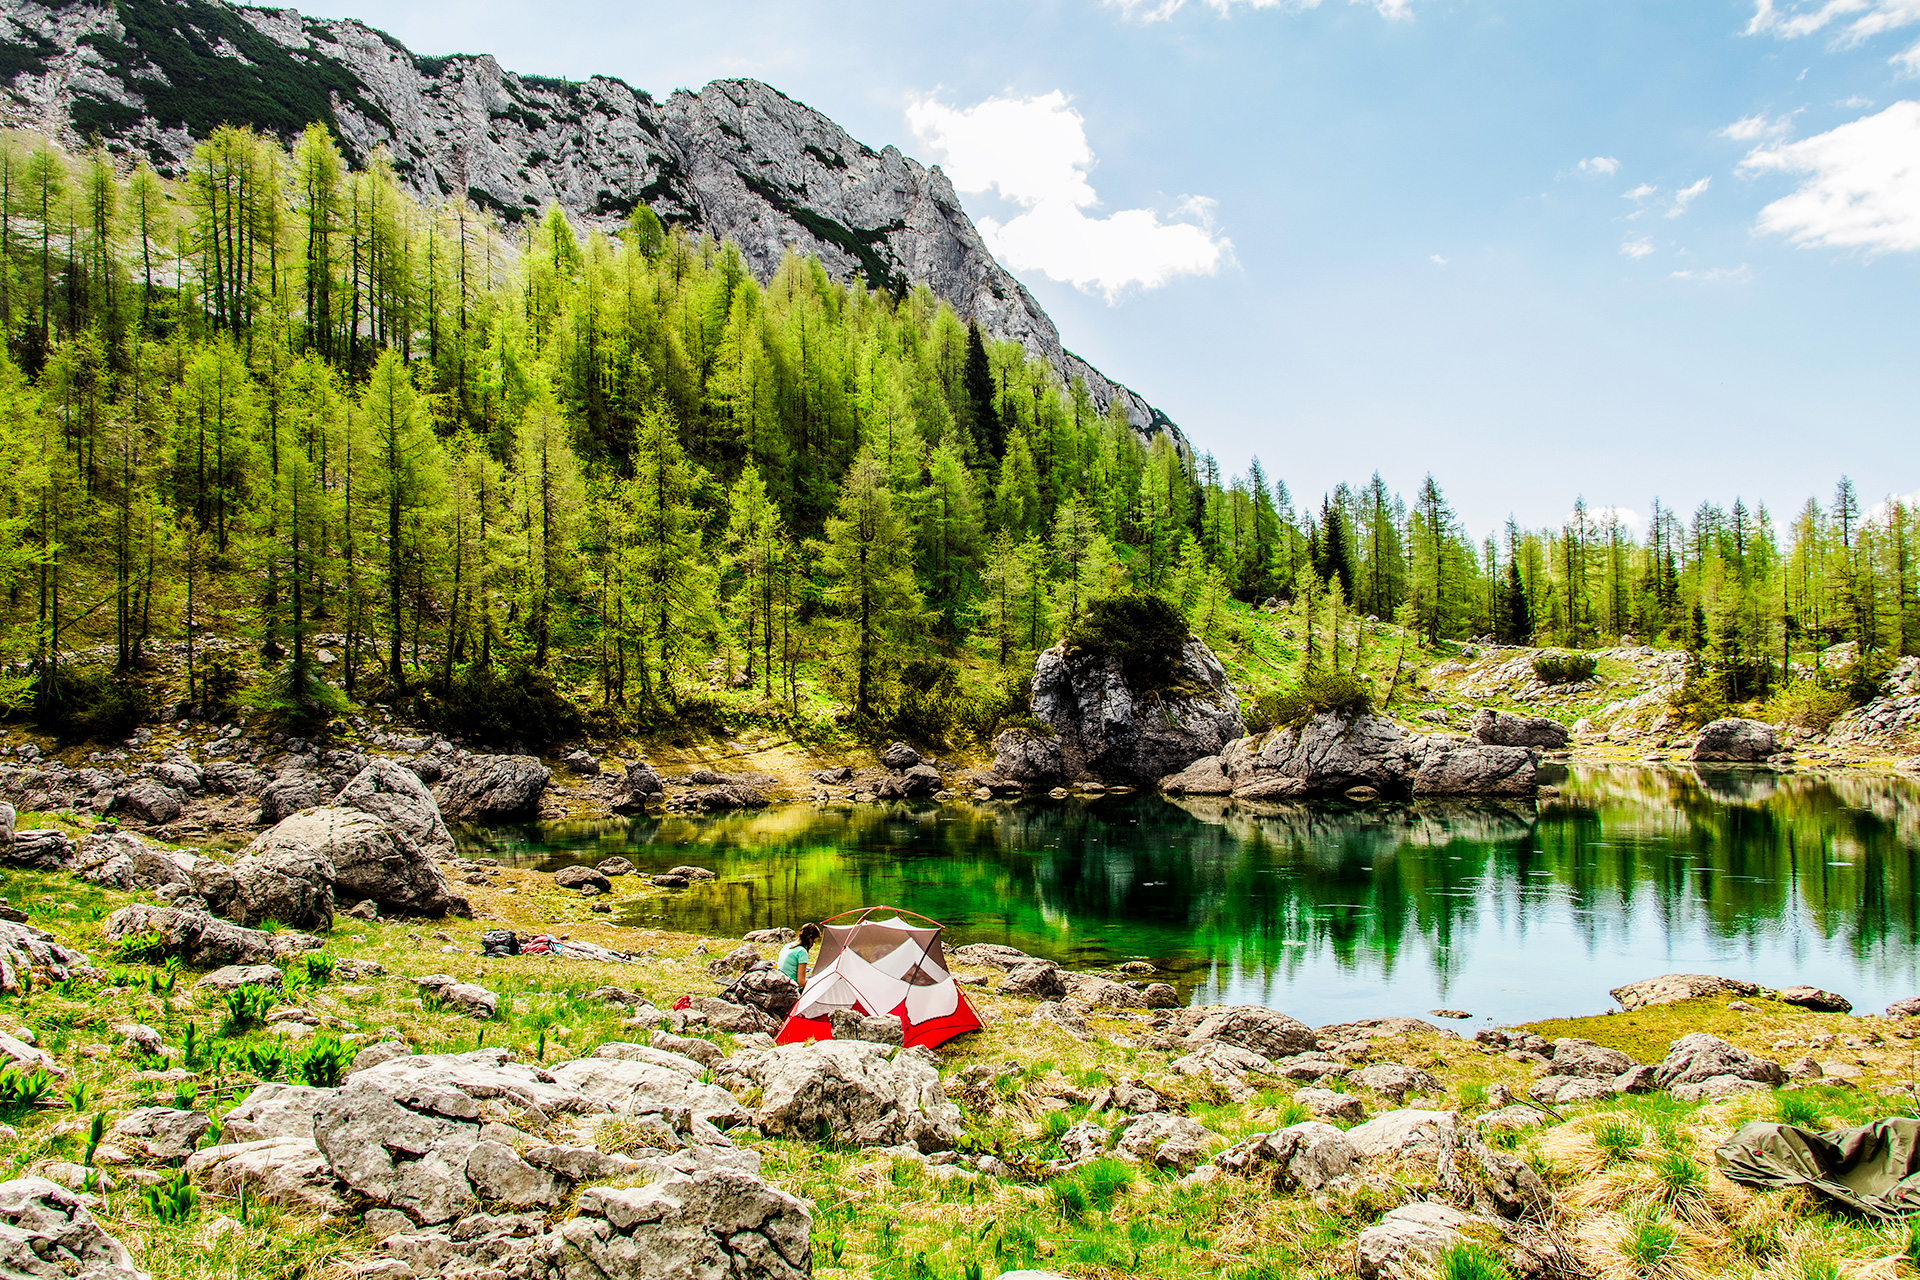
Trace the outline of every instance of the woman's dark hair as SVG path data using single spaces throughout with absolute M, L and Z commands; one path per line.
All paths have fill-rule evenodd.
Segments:
M 804 948 L 811 949 L 819 940 L 821 936 L 821 929 L 817 924 L 807 923 L 802 925 L 798 931 L 798 942 Z

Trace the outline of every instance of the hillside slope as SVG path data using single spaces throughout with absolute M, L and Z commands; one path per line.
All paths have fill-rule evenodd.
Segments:
M 489 55 L 421 56 L 365 24 L 204 0 L 86 0 L 73 4 L 0 0 L 0 125 L 43 132 L 79 149 L 97 139 L 113 153 L 141 155 L 168 177 L 180 174 L 196 142 L 222 123 L 248 124 L 290 142 L 310 120 L 330 123 L 356 164 L 384 145 L 402 182 L 423 198 L 459 194 L 513 223 L 555 201 L 581 221 L 613 227 L 643 201 L 665 221 L 736 242 L 758 278 L 768 279 L 789 245 L 817 256 L 836 274 L 897 292 L 920 282 L 997 338 L 1017 341 L 1068 381 L 1079 376 L 1102 413 L 1117 398 L 1141 433 L 1172 432 L 1184 450 L 1186 441 L 1167 416 L 1063 347 L 1054 323 L 1029 292 L 992 257 L 945 176 L 890 147 L 875 152 L 819 113 L 754 80 L 725 80 L 661 101 L 609 76 L 580 83 L 512 73 Z

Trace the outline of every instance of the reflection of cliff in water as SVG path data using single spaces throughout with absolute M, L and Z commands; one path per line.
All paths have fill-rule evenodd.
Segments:
M 1911 971 L 1920 925 L 1916 912 L 1915 786 L 1900 779 L 1645 769 L 1573 769 L 1556 797 L 1533 804 L 1300 805 L 1254 809 L 1197 797 L 1173 804 L 1149 796 L 1039 803 L 815 809 L 806 805 L 707 819 L 680 817 L 468 833 L 492 855 L 549 868 L 621 854 L 649 873 L 685 862 L 712 867 L 722 879 L 632 907 L 625 922 L 729 936 L 885 901 L 946 921 L 957 940 L 1000 941 L 1079 965 L 1145 955 L 1210 989 L 1282 990 L 1303 974 L 1345 974 L 1391 988 L 1409 960 L 1442 993 L 1492 937 L 1547 964 L 1595 963 L 1661 937 L 1784 971 L 1813 947 L 1843 952 L 1857 969 L 1896 983 Z

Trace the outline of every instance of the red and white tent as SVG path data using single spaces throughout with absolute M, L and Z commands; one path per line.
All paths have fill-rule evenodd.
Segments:
M 866 1016 L 890 1014 L 901 1018 L 905 1045 L 936 1046 L 962 1033 L 979 1029 L 981 1024 L 946 967 L 941 940 L 942 926 L 924 916 L 890 907 L 868 907 L 824 920 L 819 955 L 800 997 L 777 1037 L 777 1044 L 832 1039 L 829 1015 L 836 1010 L 852 1010 Z

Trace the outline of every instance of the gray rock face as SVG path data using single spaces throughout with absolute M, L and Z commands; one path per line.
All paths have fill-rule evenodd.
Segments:
M 158 825 L 170 822 L 179 817 L 184 808 L 185 796 L 181 791 L 154 780 L 145 780 L 136 783 L 118 795 L 113 809 L 146 823 Z
M 903 743 L 895 742 L 888 746 L 881 755 L 881 764 L 889 770 L 903 771 L 921 763 L 921 758 L 918 752 Z
M 1342 1131 L 1325 1122 L 1309 1121 L 1248 1138 L 1215 1156 L 1212 1163 L 1228 1173 L 1247 1174 L 1271 1166 L 1280 1190 L 1316 1190 L 1353 1172 L 1359 1160 L 1356 1153 Z
M 1775 753 L 1777 746 L 1774 729 L 1765 723 L 1748 719 L 1728 718 L 1714 721 L 1705 726 L 1697 736 L 1690 758 L 1697 762 L 1752 763 L 1762 761 Z
M 1671 1089 L 1707 1081 L 1716 1077 L 1729 1076 L 1770 1086 L 1784 1083 L 1787 1077 L 1784 1068 L 1779 1064 L 1759 1057 L 1707 1033 L 1695 1032 L 1673 1041 L 1669 1053 L 1660 1065 L 1656 1079 L 1660 1087 Z
M 449 975 L 434 974 L 414 979 L 424 998 L 430 997 L 467 1016 L 482 1020 L 491 1019 L 499 1003 L 497 994 L 476 984 L 457 981 Z
M 1208 756 L 1192 763 L 1184 769 L 1160 779 L 1159 789 L 1170 795 L 1216 796 L 1232 794 L 1234 782 L 1226 775 L 1219 756 Z
M 430 858 L 453 853 L 456 843 L 448 830 L 433 795 L 414 771 L 388 759 L 373 759 L 340 792 L 333 802 L 335 807 L 354 809 L 381 819 L 389 828 L 403 834 Z
M 537 814 L 541 796 L 550 779 L 550 772 L 536 757 L 519 755 L 472 756 L 440 783 L 437 792 L 441 813 L 459 820 L 477 822 L 499 821 Z
M 327 807 L 300 811 L 275 825 L 248 845 L 247 855 L 262 857 L 301 857 L 321 860 L 333 868 L 333 893 L 343 901 L 373 900 L 392 912 L 430 916 L 470 913 L 465 900 L 452 893 L 440 871 L 428 855 L 405 834 L 367 811 L 338 807 Z
M 1029 292 L 993 259 L 946 176 L 888 147 L 876 153 L 815 111 L 751 79 L 715 81 L 699 92 L 677 91 L 665 103 L 607 76 L 571 83 L 516 76 L 487 55 L 419 58 L 363 23 L 220 5 L 211 13 L 168 14 L 159 22 L 178 31 L 170 44 L 127 29 L 108 4 L 90 4 L 57 14 L 31 4 L 9 5 L 10 41 L 34 50 L 4 98 L 4 124 L 51 133 L 79 154 L 96 128 L 112 153 L 139 152 L 168 176 L 179 176 L 195 140 L 228 117 L 232 106 L 149 106 L 142 80 L 187 83 L 198 65 L 179 60 L 180 42 L 219 50 L 240 101 L 248 92 L 298 117 L 328 123 L 358 164 L 380 145 L 409 160 L 395 175 L 423 199 L 460 191 L 511 223 L 555 201 L 579 221 L 610 228 L 643 201 L 667 221 L 738 242 L 747 267 L 764 283 L 789 246 L 818 255 L 832 274 L 898 293 L 919 282 L 998 338 L 1018 341 L 1066 381 L 1083 378 L 1097 412 L 1116 400 L 1140 432 L 1176 431 L 1164 415 L 1063 348 L 1056 328 Z M 233 118 L 271 132 L 286 125 L 277 120 Z M 119 59 L 100 51 L 104 40 L 128 47 Z
M 332 923 L 335 879 L 335 866 L 308 846 L 289 842 L 271 842 L 257 851 L 244 854 L 231 868 L 232 891 L 226 902 L 226 915 L 245 926 L 256 926 L 269 919 L 299 929 L 328 929 Z M 303 820 L 297 817 L 286 820 L 297 823 Z
M 1484 708 L 1474 713 L 1467 723 L 1467 731 L 1482 744 L 1559 750 L 1568 746 L 1571 737 L 1567 727 L 1547 717 L 1517 715 L 1489 708 Z
M 235 964 L 221 967 L 205 975 L 194 984 L 195 990 L 203 990 L 216 994 L 222 994 L 249 985 L 266 987 L 276 992 L 282 990 L 284 978 L 280 969 L 270 964 Z
M 1238 701 L 1217 658 L 1203 642 L 1190 636 L 1181 653 L 1179 677 L 1183 687 L 1202 691 L 1150 700 L 1129 687 L 1117 657 L 1099 653 L 1071 652 L 1065 641 L 1039 655 L 1031 687 L 1033 715 L 1055 729 L 1066 776 L 1149 787 L 1204 757 L 1219 754 L 1227 744 L 1245 733 Z
M 258 1140 L 230 1141 L 194 1153 L 183 1166 L 190 1177 L 217 1195 L 238 1199 L 243 1192 L 250 1199 L 328 1216 L 347 1211 L 340 1185 L 323 1155 L 309 1138 L 276 1137 Z
M 1188 1169 L 1205 1160 L 1218 1136 L 1195 1121 L 1183 1116 L 1160 1112 L 1142 1115 L 1126 1123 L 1116 1135 L 1113 1150 L 1117 1157 L 1171 1169 Z
M 33 926 L 0 919 L 0 990 L 12 994 L 20 993 L 29 980 L 37 984 L 60 981 L 70 976 L 74 969 L 86 964 L 86 957 L 61 943 L 51 935 Z
M 1057 1001 L 1066 998 L 1067 988 L 1056 964 L 1044 960 L 1034 960 L 1015 967 L 1001 983 L 997 989 L 998 994 L 1028 999 Z
M 697 1071 L 691 1076 L 682 1068 L 649 1061 L 596 1057 L 556 1065 L 549 1073 L 554 1081 L 575 1090 L 619 1115 L 685 1115 L 723 1129 L 746 1123 L 749 1116 L 733 1096 L 717 1086 L 700 1082 Z
M 295 772 L 278 777 L 260 792 L 257 822 L 268 825 L 274 824 L 303 809 L 326 805 L 336 790 L 324 776 L 311 772 Z
M 1430 1274 L 1443 1255 L 1454 1245 L 1468 1240 L 1491 1248 L 1519 1280 L 1580 1272 L 1573 1254 L 1543 1229 L 1467 1212 L 1441 1202 L 1417 1202 L 1394 1209 L 1360 1234 L 1355 1244 L 1355 1270 L 1362 1280 L 1417 1280 Z
M 1562 1038 L 1555 1041 L 1551 1065 L 1554 1074 L 1610 1081 L 1638 1066 L 1631 1056 L 1621 1051 L 1603 1047 L 1593 1042 L 1574 1038 Z
M 1238 799 L 1277 800 L 1340 794 L 1361 786 L 1389 796 L 1531 796 L 1537 792 L 1537 763 L 1530 748 L 1486 745 L 1443 735 L 1413 736 L 1385 717 L 1369 715 L 1350 721 L 1324 713 L 1298 729 L 1285 728 L 1231 742 L 1221 754 L 1221 765 Z
M 0 802 L 0 847 L 12 846 L 17 816 L 13 805 L 5 802 Z
M 834 1010 L 828 1015 L 834 1039 L 898 1045 L 904 1043 L 904 1031 L 899 1018 L 887 1016 L 864 1016 L 852 1010 Z
M 798 1001 L 801 991 L 800 986 L 777 970 L 769 967 L 755 969 L 743 974 L 730 991 L 734 999 L 760 1011 L 772 1018 L 784 1020 Z
M 1025 785 L 1045 785 L 1058 781 L 1064 776 L 1065 766 L 1061 745 L 1056 738 L 1045 737 L 1026 729 L 1015 728 L 1002 731 L 995 739 L 995 759 L 992 772 L 1008 781 Z
M 1692 974 L 1671 974 L 1635 982 L 1611 990 L 1609 994 L 1628 1012 L 1655 1005 L 1674 1003 L 1692 999 L 1751 996 L 1757 994 L 1759 988 L 1753 983 L 1710 975 Z
M 1785 988 L 1779 991 L 1777 998 L 1785 1003 L 1821 1012 L 1850 1012 L 1853 1006 L 1844 996 L 1805 984 Z
M 1187 1045 L 1197 1046 L 1207 1041 L 1218 1041 L 1249 1050 L 1270 1060 L 1276 1060 L 1317 1049 L 1320 1043 L 1313 1030 L 1296 1020 L 1277 1011 L 1253 1006 L 1228 1007 L 1206 1014 L 1186 1036 Z
M 1430 1072 L 1396 1063 L 1374 1063 L 1354 1072 L 1348 1078 L 1350 1083 L 1383 1095 L 1398 1103 L 1409 1094 L 1434 1094 L 1444 1092 L 1440 1082 Z
M 148 933 L 158 933 L 160 948 L 165 955 L 177 955 L 195 967 L 214 967 L 233 964 L 270 964 L 322 945 L 310 935 L 291 933 L 272 934 L 215 919 L 202 911 L 134 903 L 117 910 L 106 919 L 103 932 L 110 942 Z
M 138 1270 L 128 1250 L 98 1225 L 75 1193 L 42 1178 L 29 1177 L 0 1182 L 0 1274 L 11 1280 L 145 1280 L 147 1274 Z
M 212 1126 L 207 1112 L 164 1107 L 146 1107 L 136 1109 L 122 1116 L 114 1125 L 111 1132 L 116 1144 L 136 1152 L 145 1159 L 157 1161 L 181 1160 L 193 1153 L 201 1136 Z
M 809 1044 L 795 1044 L 735 1057 L 743 1073 L 760 1085 L 762 1093 L 753 1121 L 769 1136 L 790 1136 L 812 1141 L 822 1137 L 855 1146 L 912 1145 L 924 1151 L 949 1150 L 961 1133 L 961 1112 L 948 1099 L 935 1068 L 917 1053 L 905 1052 L 889 1060 L 892 1047 L 860 1041 L 831 1040 Z
M 812 1275 L 810 1214 L 799 1200 L 752 1175 L 733 1170 L 711 1169 L 676 1175 L 640 1188 L 591 1188 L 580 1195 L 577 1214 L 543 1239 L 543 1250 L 531 1260 L 545 1265 L 533 1272 L 534 1280 L 677 1280 L 716 1276 L 735 1280 L 807 1280 Z

